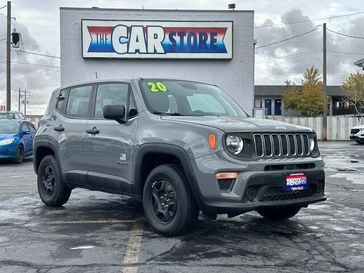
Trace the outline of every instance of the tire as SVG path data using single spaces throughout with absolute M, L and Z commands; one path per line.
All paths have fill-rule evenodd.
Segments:
M 57 207 L 61 206 L 67 202 L 70 196 L 72 189 L 68 187 L 63 183 L 61 175 L 61 171 L 58 163 L 53 156 L 49 155 L 43 158 L 38 169 L 37 178 L 37 182 L 38 192 L 41 199 L 46 206 L 53 207 Z
M 16 155 L 16 157 L 14 161 L 15 163 L 20 164 L 23 162 L 24 156 L 24 150 L 23 145 L 20 144 L 17 148 Z
M 194 223 L 197 219 L 199 214 L 199 210 L 192 196 L 183 174 L 177 166 L 173 165 L 160 165 L 153 169 L 148 176 L 145 183 L 143 193 L 143 206 L 146 218 L 150 226 L 159 234 L 166 236 L 172 236 L 181 235 L 186 231 L 187 227 Z
M 273 207 L 258 209 L 257 212 L 262 216 L 267 219 L 275 221 L 285 220 L 290 218 L 294 216 L 299 212 L 301 208 L 296 206 L 285 206 L 283 207 Z
M 357 140 L 355 141 L 359 144 L 364 144 L 364 140 Z

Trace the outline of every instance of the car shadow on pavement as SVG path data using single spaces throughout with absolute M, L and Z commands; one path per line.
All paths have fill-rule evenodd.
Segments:
M 21 165 L 22 163 L 19 164 L 14 162 L 13 160 L 1 159 L 0 162 L 0 166 L 7 166 L 12 165 L 16 166 L 17 165 Z M 33 157 L 28 157 L 23 159 L 23 163 L 31 162 L 33 161 Z

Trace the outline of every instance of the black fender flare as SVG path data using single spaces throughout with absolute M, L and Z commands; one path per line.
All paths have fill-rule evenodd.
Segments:
M 133 179 L 134 182 L 132 192 L 136 195 L 141 197 L 142 187 L 144 181 L 142 181 L 142 169 L 141 171 L 144 156 L 150 153 L 156 153 L 174 156 L 174 157 L 178 158 L 182 165 L 184 172 L 186 178 L 191 192 L 196 202 L 200 208 L 203 207 L 202 196 L 195 176 L 193 171 L 192 162 L 190 162 L 195 160 L 190 157 L 185 149 L 179 146 L 171 144 L 151 143 L 141 145 L 138 149 L 137 148 L 134 168 Z
M 55 141 L 52 141 L 47 138 L 39 138 L 41 139 L 37 139 L 34 143 L 33 150 L 33 165 L 35 173 L 37 174 L 39 165 L 39 163 L 37 167 L 38 158 L 37 160 L 37 150 L 40 148 L 44 147 L 49 149 L 53 151 L 54 156 L 57 162 L 59 162 L 59 167 L 61 168 L 59 160 L 57 145 Z

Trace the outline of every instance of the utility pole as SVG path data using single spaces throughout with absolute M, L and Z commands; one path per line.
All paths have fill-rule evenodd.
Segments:
M 6 109 L 7 111 L 11 111 L 11 2 L 7 0 L 7 27 L 6 48 Z
M 20 112 L 21 97 L 21 90 L 19 87 L 18 92 L 18 111 Z
M 26 116 L 26 112 L 27 98 L 27 91 L 28 90 L 24 89 L 24 116 Z
M 327 84 L 327 66 L 326 59 L 327 55 L 326 40 L 326 23 L 324 23 L 323 26 L 323 113 L 322 132 L 322 138 L 325 142 L 327 139 L 327 92 L 326 88 Z

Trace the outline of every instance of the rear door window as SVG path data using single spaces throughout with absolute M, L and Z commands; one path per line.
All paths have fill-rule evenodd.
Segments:
M 27 124 L 31 132 L 34 133 L 36 132 L 36 129 L 34 125 L 28 122 Z
M 69 92 L 69 95 L 66 110 L 66 115 L 73 117 L 83 118 L 87 118 L 89 114 L 89 104 L 92 91 L 92 85 L 83 85 L 85 86 L 80 86 L 71 88 Z

